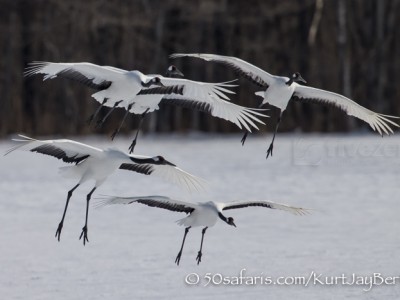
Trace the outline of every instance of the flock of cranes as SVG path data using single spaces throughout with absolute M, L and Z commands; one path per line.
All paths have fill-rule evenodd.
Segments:
M 171 58 L 193 57 L 225 65 L 264 90 L 254 93 L 264 99 L 257 108 L 242 107 L 231 102 L 229 96 L 234 93 L 231 89 L 237 86 L 233 81 L 218 83 L 210 83 L 194 81 L 183 78 L 184 74 L 173 65 L 168 68 L 165 77 L 158 74 L 146 75 L 136 70 L 130 71 L 108 66 L 101 66 L 89 63 L 68 63 L 34 62 L 26 68 L 25 77 L 41 73 L 44 80 L 60 77 L 80 82 L 96 91 L 91 96 L 101 104 L 88 119 L 89 123 L 94 122 L 103 107 L 110 108 L 107 114 L 97 121 L 97 126 L 101 126 L 116 108 L 124 108 L 126 111 L 119 125 L 110 138 L 115 138 L 129 113 L 140 115 L 140 122 L 134 138 L 128 149 L 129 154 L 117 149 L 101 149 L 67 139 L 39 140 L 22 135 L 13 140 L 19 143 L 5 154 L 18 150 L 35 152 L 54 157 L 72 165 L 60 168 L 63 176 L 77 179 L 77 183 L 68 191 L 64 211 L 55 235 L 59 242 L 70 199 L 74 191 L 86 181 L 93 180 L 95 184 L 86 197 L 86 205 L 85 222 L 79 237 L 85 245 L 88 241 L 88 219 L 91 196 L 107 179 L 117 169 L 127 170 L 146 175 L 156 176 L 189 190 L 201 190 L 204 185 L 204 180 L 186 172 L 160 155 L 151 157 L 133 154 L 142 122 L 146 115 L 158 109 L 160 103 L 164 103 L 201 111 L 213 116 L 232 122 L 245 131 L 241 143 L 245 143 L 248 133 L 265 123 L 262 118 L 266 118 L 264 105 L 268 104 L 280 108 L 280 113 L 266 157 L 272 156 L 275 137 L 284 112 L 290 100 L 311 101 L 333 105 L 347 113 L 368 123 L 372 129 L 382 135 L 393 133 L 392 127 L 400 127 L 392 120 L 398 117 L 376 113 L 339 94 L 299 84 L 306 82 L 297 71 L 288 77 L 275 76 L 253 65 L 238 58 L 211 54 L 172 54 Z M 236 227 L 233 217 L 227 217 L 222 213 L 226 210 L 255 206 L 282 210 L 301 215 L 307 213 L 307 209 L 280 204 L 268 201 L 243 201 L 226 203 L 206 202 L 196 204 L 172 199 L 164 196 L 143 196 L 139 197 L 106 197 L 99 201 L 97 205 L 125 204 L 140 203 L 145 205 L 188 214 L 188 216 L 178 221 L 178 225 L 184 225 L 185 231 L 180 250 L 174 262 L 179 265 L 186 237 L 191 227 L 203 227 L 200 247 L 196 259 L 197 263 L 201 263 L 204 236 L 208 228 L 214 226 L 219 219 L 229 225 Z

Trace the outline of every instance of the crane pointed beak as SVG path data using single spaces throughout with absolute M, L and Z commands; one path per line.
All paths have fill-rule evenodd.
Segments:
M 165 161 L 164 159 L 163 164 L 168 165 L 175 167 L 176 167 L 176 165 L 166 160 Z
M 307 84 L 307 81 L 303 78 L 300 76 L 299 77 L 297 80 L 298 81 L 300 81 L 306 84 Z
M 183 78 L 184 76 L 184 75 L 175 65 L 170 65 L 166 71 L 166 75 L 167 77 L 176 78 Z
M 184 77 L 184 75 L 181 71 L 176 68 L 176 69 L 173 74 L 174 75 L 180 77 Z

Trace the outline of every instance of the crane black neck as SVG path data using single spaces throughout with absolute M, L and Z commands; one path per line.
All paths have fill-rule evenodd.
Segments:
M 228 223 L 228 221 L 226 217 L 220 212 L 218 214 L 219 218 L 223 220 L 224 222 Z
M 152 80 L 149 81 L 146 83 L 142 81 L 141 82 L 142 87 L 144 87 L 149 88 L 153 83 L 150 81 Z
M 292 77 L 291 76 L 287 82 L 285 82 L 286 85 L 291 86 L 291 85 L 294 81 Z

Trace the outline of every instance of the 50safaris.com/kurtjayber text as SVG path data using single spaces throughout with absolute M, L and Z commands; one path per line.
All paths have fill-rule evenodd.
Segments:
M 332 276 L 328 276 L 312 271 L 310 274 L 301 276 L 279 276 L 275 277 L 262 274 L 254 276 L 254 275 L 246 275 L 246 269 L 244 268 L 240 270 L 239 275 L 228 276 L 218 273 L 206 273 L 202 275 L 195 273 L 188 274 L 185 278 L 185 283 L 189 285 L 207 286 L 212 285 L 250 285 L 278 285 L 282 286 L 297 285 L 306 287 L 314 285 L 339 286 L 362 286 L 364 291 L 370 291 L 374 286 L 387 285 L 393 285 L 400 284 L 400 275 L 394 276 L 385 276 L 380 273 L 376 272 L 370 275 L 344 274 Z

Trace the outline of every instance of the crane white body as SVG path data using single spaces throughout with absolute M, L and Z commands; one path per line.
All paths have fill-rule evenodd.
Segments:
M 188 216 L 177 221 L 177 224 L 182 226 L 189 227 L 213 227 L 219 219 L 218 214 L 220 212 L 222 212 L 217 206 L 214 202 L 210 201 L 209 202 L 199 203 L 196 205 L 194 211 Z
M 154 78 L 148 76 L 137 70 L 130 71 L 108 66 L 101 66 L 87 62 L 71 63 L 35 62 L 34 62 L 26 69 L 25 76 L 31 76 L 35 74 L 44 74 L 43 81 L 55 78 L 62 77 L 77 81 L 90 87 L 99 90 L 91 95 L 94 99 L 101 103 L 107 98 L 107 106 L 114 106 L 117 101 L 124 100 L 131 100 L 142 90 L 147 88 L 142 85 L 147 84 Z
M 113 82 L 108 89 L 102 90 L 91 95 L 95 100 L 101 103 L 105 98 L 111 99 L 107 102 L 107 106 L 113 106 L 117 101 L 126 99 L 128 101 L 134 99 L 139 92 L 143 89 L 141 82 L 148 82 L 150 79 L 142 73 L 138 71 L 126 71 L 123 73 L 115 73 L 113 77 Z
M 282 111 L 282 112 L 286 110 L 288 104 L 294 92 L 295 88 L 293 84 L 289 86 L 285 83 L 290 79 L 286 77 L 274 77 L 274 84 L 270 85 L 269 88 L 264 91 L 260 91 L 255 93 L 257 95 L 263 97 L 262 105 L 269 104 L 278 108 Z

